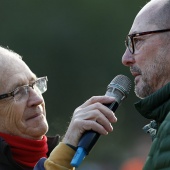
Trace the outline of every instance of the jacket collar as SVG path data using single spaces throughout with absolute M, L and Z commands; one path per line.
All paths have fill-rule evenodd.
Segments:
M 135 107 L 141 115 L 148 119 L 152 119 L 156 120 L 157 123 L 161 123 L 163 121 L 170 110 L 170 82 L 163 87 L 154 93 L 144 99 L 140 100 L 139 102 L 135 103 Z

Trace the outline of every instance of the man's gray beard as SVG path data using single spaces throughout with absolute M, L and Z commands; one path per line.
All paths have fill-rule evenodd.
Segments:
M 135 85 L 135 90 L 134 90 L 137 97 L 141 98 L 142 99 L 148 96 L 154 92 L 154 89 L 147 83 L 145 82 L 148 82 L 143 80 L 143 82 L 141 86 L 140 87 L 140 88 Z

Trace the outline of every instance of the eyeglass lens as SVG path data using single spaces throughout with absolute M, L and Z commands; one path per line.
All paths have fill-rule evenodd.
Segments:
M 133 44 L 132 40 L 130 36 L 127 36 L 126 41 L 126 45 L 131 53 L 133 53 Z
M 47 89 L 47 81 L 45 77 L 44 77 L 42 78 L 41 78 L 37 80 L 31 85 L 27 85 L 19 87 L 14 91 L 14 99 L 16 100 L 20 100 L 22 98 L 28 98 L 29 91 L 31 87 L 33 88 L 38 95 L 40 95 L 46 91 Z

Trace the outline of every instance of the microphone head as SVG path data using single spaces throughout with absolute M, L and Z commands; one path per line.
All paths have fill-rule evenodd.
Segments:
M 121 75 L 117 75 L 111 82 L 108 86 L 107 89 L 106 94 L 104 95 L 108 96 L 115 97 L 115 99 L 118 103 L 119 104 L 126 98 L 130 91 L 131 87 L 131 81 L 127 76 Z

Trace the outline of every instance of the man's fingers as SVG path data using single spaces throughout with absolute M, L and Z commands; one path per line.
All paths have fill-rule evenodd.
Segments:
M 111 103 L 116 100 L 112 97 L 106 96 L 93 96 L 80 106 L 80 108 L 83 108 L 95 103 L 99 102 L 105 104 Z

